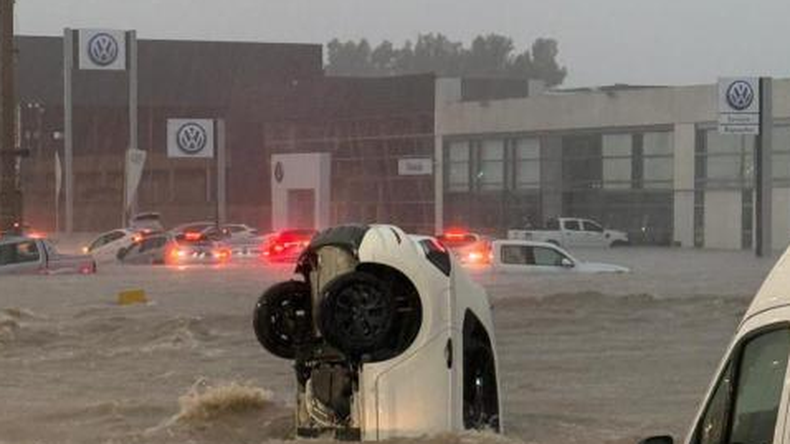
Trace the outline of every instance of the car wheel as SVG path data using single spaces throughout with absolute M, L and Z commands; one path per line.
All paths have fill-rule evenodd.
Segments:
M 464 353 L 464 424 L 467 429 L 482 430 L 490 429 L 499 430 L 498 407 L 498 391 L 494 358 L 490 348 L 478 340 L 473 339 Z
M 287 281 L 275 285 L 268 289 L 258 300 L 254 313 L 253 326 L 257 339 L 264 348 L 276 356 L 286 359 L 295 359 L 297 346 L 310 340 L 312 335 L 311 296 L 309 284 L 298 281 Z
M 382 280 L 373 275 L 362 272 L 353 272 L 339 276 L 327 284 L 323 290 L 319 326 L 321 332 L 327 342 L 353 359 L 359 359 L 364 355 L 372 353 L 387 345 L 395 314 L 394 300 L 391 293 Z

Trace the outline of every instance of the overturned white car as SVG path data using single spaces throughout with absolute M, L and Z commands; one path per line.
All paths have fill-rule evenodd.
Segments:
M 489 302 L 485 291 L 471 280 L 448 252 L 434 238 L 409 236 L 397 227 L 375 224 L 371 226 L 343 226 L 327 230 L 317 235 L 299 260 L 296 270 L 302 279 L 277 284 L 263 294 L 255 308 L 254 325 L 257 338 L 266 349 L 279 357 L 294 361 L 297 384 L 296 427 L 298 437 L 332 437 L 349 440 L 380 440 L 473 429 L 503 430 L 493 324 Z

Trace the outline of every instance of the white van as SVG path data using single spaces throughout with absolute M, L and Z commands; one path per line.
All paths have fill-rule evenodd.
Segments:
M 696 417 L 695 421 L 684 442 L 688 444 L 753 444 L 790 443 L 788 400 L 790 396 L 790 382 L 787 369 L 790 352 L 790 249 L 779 261 L 763 284 L 741 322 Z M 642 444 L 673 444 L 672 436 L 659 436 L 644 440 Z

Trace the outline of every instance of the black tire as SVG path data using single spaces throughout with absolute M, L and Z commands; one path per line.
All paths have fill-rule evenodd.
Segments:
M 319 326 L 321 332 L 327 342 L 338 349 L 352 359 L 358 359 L 365 355 L 379 351 L 389 343 L 395 315 L 395 305 L 393 296 L 383 281 L 375 276 L 364 272 L 353 272 L 339 276 L 327 284 L 323 290 Z
M 275 285 L 270 288 L 259 298 L 254 311 L 253 326 L 257 339 L 264 348 L 276 356 L 285 359 L 295 359 L 297 347 L 309 341 L 312 337 L 311 292 L 308 283 L 297 281 L 287 281 Z
M 628 242 L 620 240 L 616 240 L 612 242 L 610 247 L 613 248 L 618 248 L 628 246 L 629 244 Z
M 492 351 L 488 346 L 478 339 L 472 339 L 464 353 L 464 424 L 467 429 L 499 431 L 498 398 L 498 390 L 495 363 Z

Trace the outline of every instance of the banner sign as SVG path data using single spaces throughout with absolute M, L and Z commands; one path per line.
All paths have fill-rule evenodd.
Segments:
M 167 149 L 168 157 L 173 158 L 213 158 L 215 149 L 215 140 L 214 121 L 210 119 L 169 119 L 167 125 Z
M 718 100 L 719 118 L 718 131 L 722 134 L 760 134 L 760 109 L 759 77 L 741 77 L 739 78 L 720 78 L 718 86 Z
M 121 71 L 126 70 L 127 55 L 126 52 L 126 32 L 117 30 L 107 30 L 85 29 L 79 31 L 79 69 L 84 70 L 112 70 Z
M 130 208 L 136 196 L 138 187 L 141 180 L 147 155 L 146 151 L 134 149 L 127 150 L 126 161 L 126 187 L 125 189 L 126 197 L 125 201 L 127 206 L 126 211 Z

